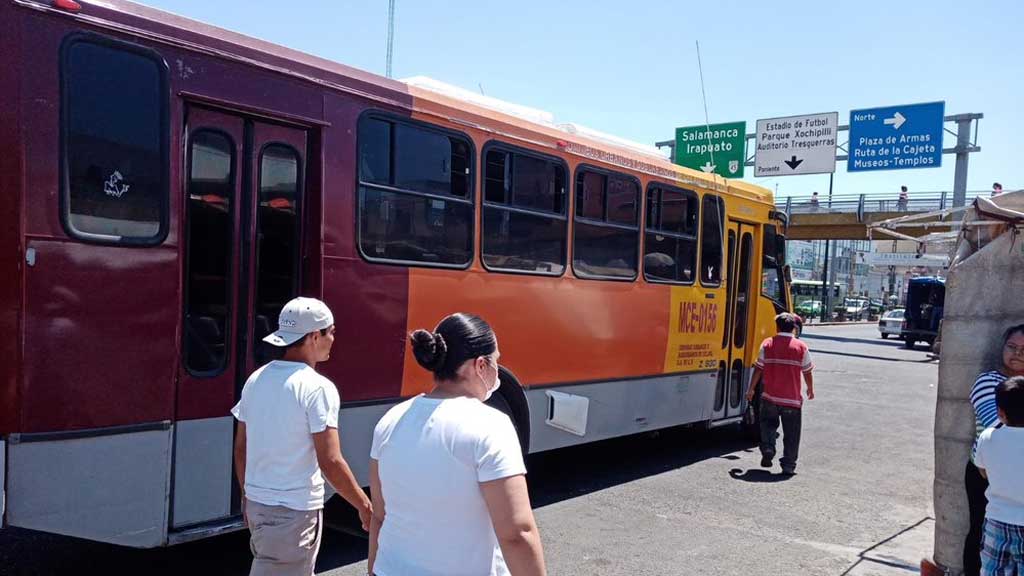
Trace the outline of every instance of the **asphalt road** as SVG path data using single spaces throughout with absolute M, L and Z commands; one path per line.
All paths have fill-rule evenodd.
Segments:
M 913 574 L 910 565 L 919 558 L 890 558 L 885 565 L 874 563 L 864 552 L 904 531 L 920 528 L 932 514 L 933 427 L 937 366 L 923 350 L 904 350 L 898 342 L 881 340 L 874 325 L 807 327 L 805 334 L 816 363 L 816 399 L 806 403 L 798 474 L 790 479 L 760 468 L 756 447 L 732 429 L 705 431 L 677 429 L 531 456 L 529 479 L 549 569 L 552 575 L 692 574 L 739 575 L 754 574 Z M 164 550 L 135 550 L 11 529 L 0 531 L 0 574 L 246 574 L 250 560 L 246 534 L 239 533 Z M 317 574 L 365 575 L 365 540 L 337 532 L 326 532 Z

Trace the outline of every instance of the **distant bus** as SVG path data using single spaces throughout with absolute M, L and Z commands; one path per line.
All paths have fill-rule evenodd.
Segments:
M 823 281 L 800 280 L 794 279 L 791 284 L 791 291 L 795 306 L 809 300 L 822 302 L 824 300 Z M 831 299 L 833 304 L 841 302 L 842 298 L 842 284 L 837 282 L 832 284 L 832 292 Z
M 917 341 L 924 341 L 931 347 L 938 337 L 944 310 L 944 301 L 946 292 L 945 279 L 941 277 L 916 277 L 909 280 L 907 287 L 905 314 L 900 336 L 907 348 L 913 348 Z
M 0 513 L 3 524 L 137 547 L 165 546 L 242 528 L 239 494 L 232 478 L 233 421 L 229 413 L 248 374 L 274 355 L 261 344 L 285 302 L 298 294 L 321 297 L 339 322 L 334 354 L 320 369 L 342 393 L 340 424 L 346 457 L 363 483 L 374 424 L 395 403 L 431 389 L 431 379 L 407 352 L 407 333 L 459 310 L 479 314 L 492 324 L 501 342 L 501 386 L 490 402 L 514 422 L 524 451 L 537 452 L 682 424 L 717 426 L 741 422 L 750 368 L 762 339 L 774 333 L 774 315 L 791 307 L 785 271 L 785 220 L 768 189 L 675 166 L 639 145 L 527 118 L 518 108 L 459 92 L 394 81 L 126 1 L 75 2 L 0 0 L 0 294 Z

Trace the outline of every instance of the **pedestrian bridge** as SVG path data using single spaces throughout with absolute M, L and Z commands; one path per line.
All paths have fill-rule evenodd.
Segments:
M 830 197 L 820 195 L 816 203 L 809 196 L 776 198 L 777 209 L 789 217 L 788 239 L 797 240 L 839 239 L 848 240 L 868 240 L 868 226 L 876 222 L 913 214 L 952 208 L 953 193 L 949 191 L 935 192 L 913 192 L 905 203 L 899 202 L 898 193 L 875 194 L 837 195 Z M 920 227 L 904 229 L 900 232 L 913 236 L 920 236 L 937 230 Z M 988 196 L 991 191 L 967 191 L 967 202 L 978 196 Z

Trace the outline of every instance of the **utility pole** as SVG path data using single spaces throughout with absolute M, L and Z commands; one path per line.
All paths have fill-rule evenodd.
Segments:
M 829 280 L 829 264 L 830 240 L 825 240 L 824 259 L 823 271 L 821 279 L 822 290 L 821 311 L 821 316 L 820 321 L 823 322 L 830 320 L 828 312 L 831 293 L 831 284 Z
M 832 291 L 832 283 L 830 280 L 829 272 L 830 240 L 825 240 L 824 262 L 822 280 L 821 321 L 824 322 L 830 320 L 831 301 Z M 832 204 L 833 184 L 834 174 L 830 173 L 829 180 L 828 205 L 828 209 L 831 210 Z
M 386 72 L 386 78 L 392 78 L 393 40 L 394 42 L 394 24 L 395 0 L 389 0 L 389 6 L 387 30 Z
M 953 203 L 953 208 L 965 206 L 966 200 L 967 177 L 969 153 L 971 149 L 971 142 L 970 137 L 972 121 L 976 118 L 980 118 L 981 114 L 964 114 L 953 117 L 957 124 L 957 143 L 954 149 L 956 155 L 955 160 Z
M 889 266 L 889 287 L 888 291 L 890 296 L 890 303 L 892 298 L 895 294 L 895 288 L 896 268 L 893 264 L 893 266 Z M 896 254 L 898 245 L 896 240 L 893 240 L 892 247 L 892 252 Z

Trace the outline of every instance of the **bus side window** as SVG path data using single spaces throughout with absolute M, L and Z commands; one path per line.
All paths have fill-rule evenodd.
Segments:
M 725 212 L 724 202 L 720 197 L 709 194 L 705 194 L 702 200 L 701 243 L 700 276 L 702 284 L 706 286 L 719 286 L 722 276 L 722 264 L 723 248 L 722 244 Z
M 61 79 L 62 183 L 62 223 L 70 236 L 89 241 L 120 244 L 159 245 L 168 234 L 168 154 L 169 121 L 167 66 L 156 53 L 139 46 L 92 36 L 70 36 L 62 47 Z
M 376 116 L 363 116 L 358 127 L 359 208 L 359 250 L 367 260 L 455 268 L 465 268 L 471 263 L 474 213 L 472 192 L 471 147 L 468 140 L 441 130 Z
M 647 191 L 647 219 L 645 227 L 644 260 L 644 275 L 648 281 L 692 284 L 695 280 L 698 218 L 699 214 L 698 196 L 693 192 L 660 185 L 650 185 Z
M 567 229 L 566 198 L 566 171 L 563 163 L 543 156 L 509 150 L 498 146 L 486 146 L 484 154 L 485 167 L 482 242 L 482 257 L 485 268 L 492 271 L 518 272 L 557 276 L 564 272 L 566 264 Z
M 628 176 L 581 167 L 576 174 L 576 204 L 574 222 L 574 251 L 573 268 L 578 277 L 629 280 L 635 279 L 637 274 L 639 243 L 639 221 L 640 186 L 636 180 Z

